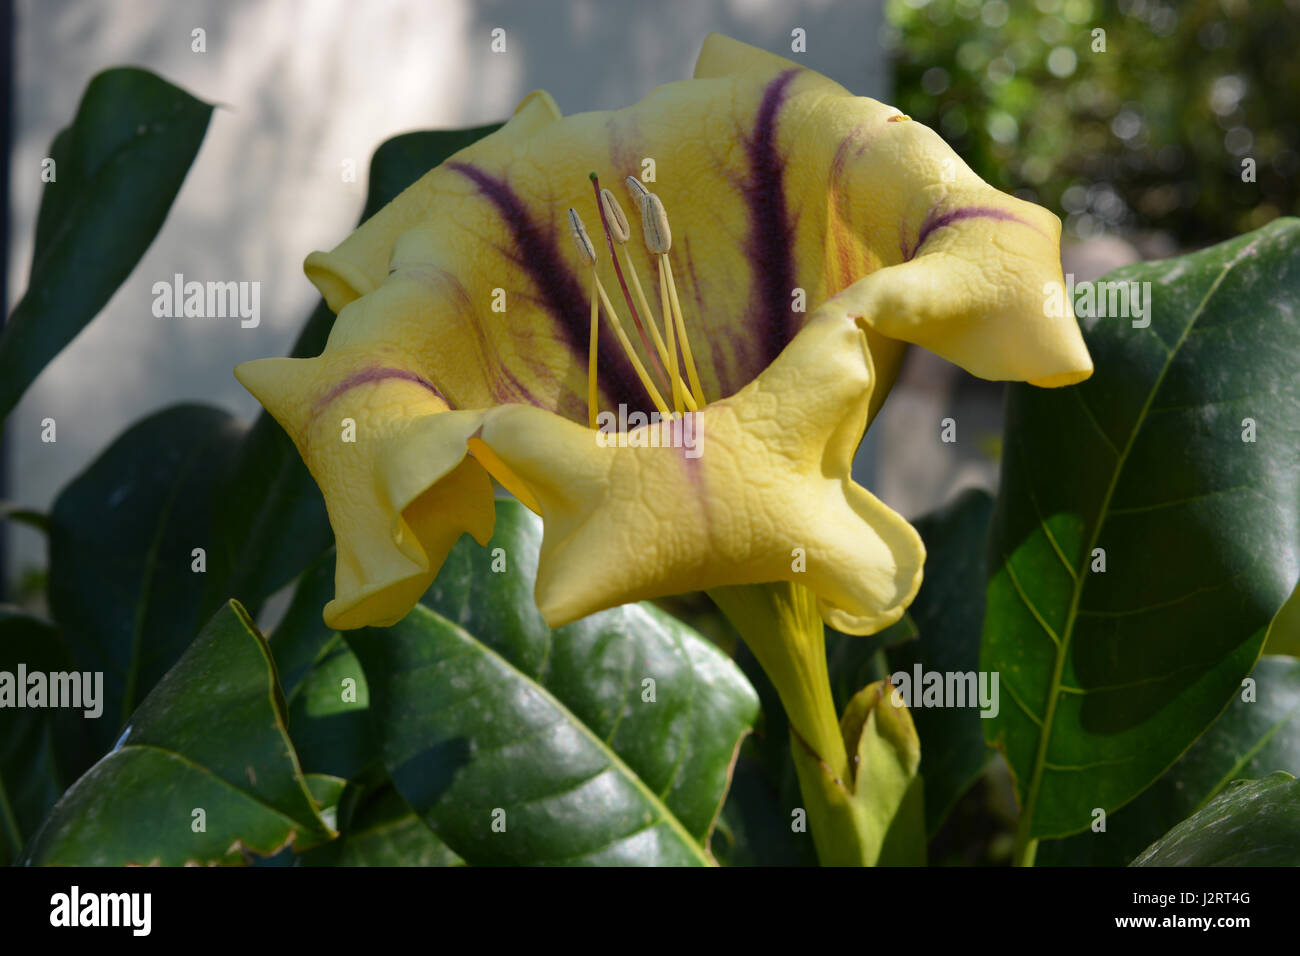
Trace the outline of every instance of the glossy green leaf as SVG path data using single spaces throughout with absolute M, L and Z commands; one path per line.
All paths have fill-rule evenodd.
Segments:
M 391 784 L 365 789 L 353 807 L 348 808 L 346 820 L 339 820 L 339 838 L 302 854 L 302 864 L 312 866 L 455 866 L 464 864 L 433 832 L 411 808 Z
M 26 840 L 36 831 L 64 789 L 78 777 L 93 760 L 86 743 L 86 725 L 94 720 L 95 695 L 93 674 L 64 681 L 52 675 L 70 675 L 76 667 L 58 632 L 46 621 L 0 605 L 0 866 L 15 863 Z M 40 708 L 19 707 L 18 694 L 26 704 L 31 675 L 40 673 L 45 696 Z M 75 707 L 55 706 L 50 691 L 57 683 L 61 687 L 76 687 Z
M 553 631 L 546 627 L 532 601 L 542 523 L 515 501 L 499 501 L 495 536 L 486 549 L 465 538 L 455 547 L 425 600 L 441 614 L 419 607 L 394 628 L 350 632 L 347 636 L 367 675 L 373 720 L 386 766 L 398 790 L 453 851 L 472 864 L 706 864 L 708 834 L 722 802 L 737 744 L 755 719 L 757 698 L 734 664 L 685 625 L 648 604 L 616 608 Z
M 1133 866 L 1300 866 L 1300 781 L 1290 774 L 1280 771 L 1261 780 L 1236 780 L 1201 810 L 1174 828 L 1141 853 Z
M 105 712 L 90 730 L 95 751 L 102 754 L 115 739 L 126 718 L 181 655 L 203 623 L 201 604 L 213 569 L 197 572 L 195 550 L 211 548 L 213 492 L 224 461 L 241 438 L 242 428 L 229 414 L 209 406 L 177 405 L 145 418 L 122 435 L 58 495 L 51 513 L 48 594 L 51 611 L 81 669 L 104 671 Z
M 370 726 L 368 689 L 362 668 L 341 635 L 324 624 L 320 611 L 334 593 L 334 552 L 331 548 L 306 570 L 298 581 L 291 604 L 269 639 L 288 706 L 290 734 L 305 772 L 331 774 L 348 780 L 355 779 L 375 757 L 375 746 Z
M 1300 220 L 1283 219 L 1240 239 L 1180 258 L 1125 267 L 1107 277 L 1110 283 L 1150 283 L 1149 328 L 1115 317 L 1082 320 L 1097 373 L 1081 385 L 1056 390 L 1014 385 L 1009 391 L 1002 484 L 991 530 L 991 572 L 980 669 L 999 672 L 1003 703 L 998 718 L 984 721 L 987 738 L 1005 751 L 1022 806 L 1021 841 L 1079 831 L 1092 823 L 1094 807 L 1112 812 L 1136 796 L 1170 766 L 1219 714 L 1255 664 L 1270 620 L 1293 591 L 1300 559 Z
M 988 526 L 993 504 L 991 497 L 980 489 L 963 493 L 949 505 L 913 522 L 924 542 L 927 554 L 923 584 L 909 611 L 917 629 L 918 639 L 897 645 L 887 652 L 891 673 L 907 673 L 912 684 L 913 700 L 909 710 L 922 744 L 920 772 L 924 780 L 926 831 L 933 836 L 955 803 L 980 775 L 991 753 L 985 743 L 983 725 L 993 718 L 980 716 L 1010 702 L 990 692 L 991 707 L 984 711 L 978 698 L 965 701 L 965 706 L 925 707 L 923 689 L 914 682 L 918 666 L 921 674 L 944 674 L 945 686 L 949 675 L 975 675 L 975 688 L 979 687 L 980 636 L 983 622 Z M 991 681 L 984 685 L 993 692 Z
M 1236 778 L 1258 779 L 1280 770 L 1300 775 L 1300 661 L 1282 657 L 1263 657 L 1251 675 L 1254 684 L 1241 690 L 1207 732 L 1163 775 L 1135 800 L 1107 817 L 1105 831 L 1094 832 L 1091 828 L 1064 840 L 1043 842 L 1036 857 L 1037 865 L 1125 865 L 1132 861 L 1143 849 L 1176 824 L 1200 810 Z
M 241 862 L 245 852 L 266 857 L 289 845 L 311 846 L 334 836 L 319 815 L 285 730 L 285 706 L 268 646 L 240 605 L 232 601 L 217 613 L 175 665 L 136 710 L 117 745 L 65 793 L 29 847 L 28 861 L 39 864 L 114 865 L 157 862 L 164 865 Z
M 136 265 L 158 233 L 205 134 L 212 107 L 149 72 L 131 67 L 100 72 L 89 84 L 71 126 L 57 136 L 51 148 L 56 180 L 48 185 L 39 216 L 30 283 L 0 336 L 0 418 L 5 417 L 48 362 L 94 318 Z

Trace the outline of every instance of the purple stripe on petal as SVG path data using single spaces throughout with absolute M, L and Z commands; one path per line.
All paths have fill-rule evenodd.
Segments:
M 742 187 L 749 211 L 752 226 L 747 244 L 747 252 L 754 277 L 756 294 L 753 305 L 762 355 L 760 368 L 770 364 L 794 335 L 791 295 L 795 286 L 793 249 L 794 227 L 785 201 L 784 186 L 785 160 L 777 150 L 776 131 L 778 114 L 787 97 L 789 86 L 799 71 L 791 68 L 770 82 L 763 93 L 751 136 L 745 142 L 750 168 L 750 178 Z
M 433 384 L 416 373 L 401 369 L 381 367 L 371 367 L 355 373 L 337 384 L 325 395 L 317 401 L 313 409 L 313 415 L 319 413 L 323 408 L 340 395 L 353 388 L 363 385 L 389 380 L 401 380 L 411 382 L 424 388 L 445 402 L 445 398 Z
M 916 243 L 910 250 L 904 249 L 904 261 L 911 261 L 933 232 L 958 221 L 973 218 L 983 218 L 1004 221 L 1012 221 L 1034 228 L 1031 224 L 1012 213 L 993 207 L 971 206 L 958 208 L 941 213 L 933 210 L 928 214 L 920 229 Z
M 545 229 L 531 217 L 525 204 L 507 182 L 465 162 L 450 162 L 446 165 L 473 182 L 483 196 L 492 203 L 509 230 L 515 249 L 510 258 L 528 274 L 546 311 L 554 318 L 567 344 L 585 368 L 589 341 L 589 298 L 559 251 L 553 230 Z M 631 410 L 646 406 L 647 399 L 637 374 L 606 323 L 600 327 L 598 375 L 601 392 L 615 404 L 624 403 Z

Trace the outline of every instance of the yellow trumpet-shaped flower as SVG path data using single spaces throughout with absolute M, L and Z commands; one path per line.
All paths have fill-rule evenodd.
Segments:
M 985 185 L 931 130 L 791 62 L 714 34 L 706 40 L 693 79 L 664 86 L 628 109 L 563 117 L 545 92 L 529 95 L 506 125 L 427 173 L 330 253 L 312 253 L 305 269 L 339 317 L 321 357 L 247 362 L 235 374 L 290 433 L 324 494 L 338 543 L 337 591 L 324 616 L 335 628 L 392 623 L 412 607 L 461 533 L 490 536 L 493 510 L 489 473 L 541 514 L 547 524 L 537 599 L 552 624 L 635 598 L 709 587 L 796 579 L 815 591 L 824 618 L 845 631 L 870 632 L 899 617 L 919 582 L 922 553 L 916 533 L 848 477 L 853 451 L 896 376 L 906 342 L 923 345 L 980 376 L 1056 386 L 1087 378 L 1092 366 L 1075 321 L 1044 308 L 1044 288 L 1061 282 L 1057 217 Z M 613 409 L 661 414 L 655 425 L 597 428 Z M 690 429 L 701 439 L 697 458 L 681 445 Z M 582 218 L 601 225 L 592 241 Z M 615 190 L 591 182 L 596 169 Z
M 853 298 L 846 294 L 823 305 L 775 361 L 739 392 L 695 411 L 623 432 L 594 432 L 545 410 L 519 405 L 502 407 L 486 415 L 480 436 L 538 505 L 545 527 L 536 591 L 538 606 L 551 625 L 563 624 L 611 605 L 687 591 L 771 581 L 799 581 L 816 593 L 824 620 L 850 633 L 874 633 L 898 619 L 919 588 L 924 552 L 920 538 L 908 523 L 851 480 L 852 460 L 865 424 L 874 376 L 865 335 L 848 313 Z

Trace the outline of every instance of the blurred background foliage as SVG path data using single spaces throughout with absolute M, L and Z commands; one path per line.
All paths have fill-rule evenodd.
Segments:
M 940 133 L 984 179 L 998 187 L 1051 208 L 1064 218 L 1067 234 L 1080 240 L 1102 235 L 1172 234 L 1179 249 L 1209 244 L 1259 227 L 1277 216 L 1296 213 L 1300 163 L 1300 0 L 1190 0 L 1174 3 L 1157 0 L 887 0 L 883 42 L 894 63 L 896 106 Z M 1243 182 L 1243 160 L 1254 159 L 1256 182 Z

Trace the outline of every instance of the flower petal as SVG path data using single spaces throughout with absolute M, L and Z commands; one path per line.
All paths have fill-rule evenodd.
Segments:
M 464 453 L 467 439 L 480 425 L 481 413 L 447 412 L 447 404 L 428 381 L 404 365 L 401 356 L 335 349 L 316 359 L 265 359 L 241 364 L 235 374 L 289 433 L 323 494 L 337 545 L 335 597 L 325 608 L 324 621 L 334 629 L 397 623 L 432 582 L 454 542 L 466 531 L 485 544 L 491 537 L 494 517 L 493 490 L 488 474 Z
M 868 336 L 880 381 L 872 411 L 879 405 L 902 360 L 902 340 L 922 343 L 982 374 L 1040 379 L 1080 375 L 1087 357 L 1073 319 L 1046 320 L 1041 305 L 1041 276 L 1059 271 L 1056 219 L 1048 212 L 1002 195 L 981 182 L 935 134 L 875 100 L 853 96 L 829 79 L 776 56 L 715 35 L 705 42 L 695 79 L 663 86 L 633 108 L 560 117 L 548 95 L 532 93 L 509 123 L 426 174 L 331 253 L 309 256 L 306 271 L 335 307 L 372 292 L 408 270 L 444 277 L 430 286 L 424 313 L 439 316 L 443 351 L 422 368 L 458 408 L 505 400 L 525 401 L 580 421 L 584 418 L 589 289 L 566 233 L 569 206 L 598 221 L 588 173 L 595 169 L 620 195 L 623 176 L 654 172 L 653 188 L 668 210 L 676 242 L 670 256 L 706 393 L 712 399 L 735 393 L 773 361 L 807 319 L 805 311 L 867 276 L 878 276 Z M 649 408 L 643 388 L 608 328 L 601 331 L 600 391 L 603 407 Z M 654 262 L 635 239 L 628 247 L 646 289 L 657 285 Z M 597 235 L 602 282 L 620 300 L 607 248 Z M 998 360 L 984 363 L 971 343 L 985 334 Z
M 537 408 L 501 406 L 486 416 L 480 438 L 512 471 L 539 504 L 545 527 L 536 592 L 537 604 L 553 627 L 616 604 L 687 591 L 781 580 L 799 581 L 817 593 L 823 617 L 842 631 L 871 634 L 898 619 L 919 588 L 925 549 L 914 529 L 850 478 L 852 459 L 867 414 L 873 373 L 864 336 L 838 303 L 830 303 L 813 319 L 769 368 L 738 393 L 678 422 L 645 426 L 640 435 L 656 435 L 662 447 L 602 447 L 595 432 Z M 688 455 L 683 430 L 695 427 L 699 457 Z

